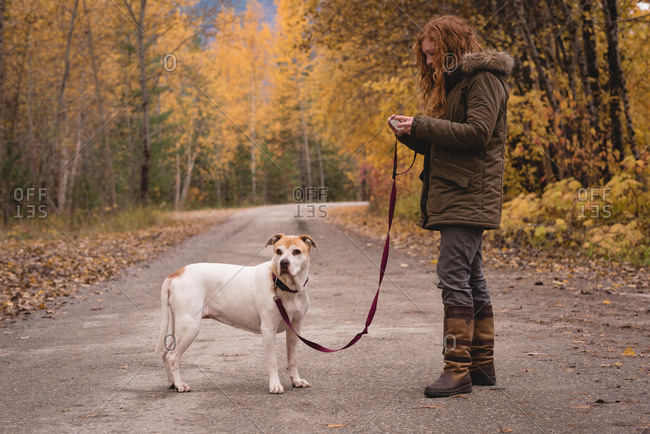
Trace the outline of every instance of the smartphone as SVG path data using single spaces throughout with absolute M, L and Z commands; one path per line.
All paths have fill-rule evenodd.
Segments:
M 391 119 L 389 122 L 396 130 L 400 131 L 404 129 L 403 127 L 401 128 L 397 126 L 400 124 L 400 123 L 401 122 L 395 119 Z

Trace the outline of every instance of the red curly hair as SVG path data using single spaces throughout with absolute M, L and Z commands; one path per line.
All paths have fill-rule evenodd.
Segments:
M 473 29 L 464 19 L 454 16 L 436 16 L 429 21 L 418 35 L 412 49 L 412 53 L 416 60 L 420 76 L 420 108 L 424 115 L 438 118 L 443 115 L 446 105 L 445 72 L 452 71 L 457 67 L 460 60 L 465 54 L 479 51 L 481 47 Z M 433 55 L 433 63 L 431 67 L 427 65 L 426 56 L 422 50 L 422 42 L 428 38 L 436 49 Z

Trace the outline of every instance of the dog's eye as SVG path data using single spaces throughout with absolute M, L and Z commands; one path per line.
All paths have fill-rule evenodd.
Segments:
M 277 249 L 276 252 L 276 254 L 281 255 L 282 253 L 283 252 L 279 249 Z
M 294 256 L 297 256 L 301 254 L 302 252 L 299 250 L 294 250 L 293 253 Z

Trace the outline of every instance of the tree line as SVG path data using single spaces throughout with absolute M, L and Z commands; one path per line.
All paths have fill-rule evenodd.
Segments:
M 99 3 L 86 0 L 0 0 L 0 204 L 5 224 L 10 221 L 16 205 L 15 188 L 46 188 L 48 210 L 55 213 L 107 213 L 132 206 L 152 204 L 176 208 L 290 202 L 295 188 L 327 188 L 327 200 L 382 198 L 389 178 L 391 137 L 383 126 L 390 113 L 416 114 L 417 84 L 409 47 L 422 26 L 435 14 L 454 14 L 466 17 L 479 33 L 484 46 L 506 50 L 516 59 L 510 104 L 505 189 L 510 197 L 523 192 L 538 192 L 551 183 L 573 177 L 585 186 L 605 184 L 631 164 L 647 161 L 648 117 L 648 16 L 635 1 L 598 0 L 490 1 L 276 0 L 276 23 L 266 23 L 262 5 L 252 0 L 241 14 L 228 2 L 120 0 Z M 647 173 L 640 171 L 634 177 L 647 187 Z M 411 176 L 408 190 L 417 191 L 417 179 Z

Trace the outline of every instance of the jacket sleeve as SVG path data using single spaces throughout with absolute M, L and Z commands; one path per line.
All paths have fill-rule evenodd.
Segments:
M 441 146 L 467 151 L 474 151 L 483 150 L 487 145 L 491 137 L 500 113 L 502 103 L 505 97 L 505 90 L 499 78 L 489 72 L 481 72 L 471 78 L 467 98 L 467 119 L 465 123 L 460 123 L 447 120 L 423 116 L 414 118 L 411 128 L 411 135 L 418 139 Z
M 424 155 L 429 144 L 425 141 L 417 138 L 412 135 L 407 134 L 403 134 L 400 136 L 395 136 L 398 140 L 409 148 L 417 153 Z

